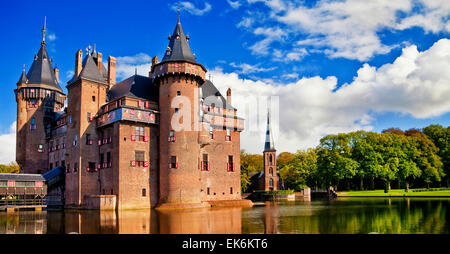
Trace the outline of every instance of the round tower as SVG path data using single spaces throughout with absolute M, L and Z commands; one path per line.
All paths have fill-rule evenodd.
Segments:
M 58 73 L 57 69 L 52 67 L 52 61 L 49 57 L 46 49 L 45 38 L 45 26 L 44 24 L 41 46 L 27 74 L 24 69 L 20 78 L 14 91 L 16 96 L 17 108 L 16 158 L 17 163 L 19 164 L 21 173 L 43 173 L 49 169 L 48 160 L 48 151 L 47 140 L 51 134 L 51 124 L 55 116 L 55 111 L 63 110 L 65 97 L 58 83 Z
M 201 204 L 201 183 L 199 166 L 200 160 L 199 156 L 200 150 L 198 130 L 199 120 L 199 87 L 204 83 L 206 70 L 202 65 L 196 62 L 196 58 L 191 51 L 188 42 L 190 38 L 184 34 L 179 18 L 173 34 L 169 38 L 169 44 L 161 62 L 154 61 L 150 73 L 159 88 L 160 130 L 160 154 L 159 158 L 160 174 L 159 181 L 160 191 L 159 204 Z

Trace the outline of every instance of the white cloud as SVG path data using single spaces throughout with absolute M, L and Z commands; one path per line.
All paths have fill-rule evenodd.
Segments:
M 254 98 L 265 98 L 269 96 L 277 96 L 279 100 L 279 111 L 272 115 L 279 119 L 273 119 L 276 148 L 280 151 L 294 151 L 317 145 L 321 137 L 331 133 L 346 132 L 363 129 L 370 130 L 377 113 L 392 112 L 411 115 L 416 118 L 426 118 L 441 115 L 450 111 L 450 56 L 450 39 L 441 39 L 426 51 L 420 53 L 415 45 L 405 47 L 402 54 L 393 63 L 384 65 L 377 69 L 365 63 L 359 70 L 353 82 L 344 85 L 336 91 L 337 78 L 332 76 L 325 78 L 318 77 L 302 78 L 294 82 L 283 84 L 269 83 L 239 78 L 237 73 L 225 73 L 220 69 L 211 71 L 214 77 L 214 83 L 223 94 L 230 87 L 232 91 L 233 106 L 238 107 L 238 113 L 247 119 L 254 119 L 256 115 L 264 116 L 259 121 L 264 121 L 266 113 L 265 99 L 258 100 Z M 265 126 L 263 122 L 258 131 L 243 131 L 241 138 L 241 147 L 252 153 L 260 153 L 263 148 Z M 259 103 L 258 112 L 245 110 L 248 103 Z
M 230 0 L 227 0 L 227 2 L 233 9 L 237 9 L 241 6 L 241 2 L 240 4 L 239 0 L 234 1 L 234 2 Z
M 3 146 L 0 146 L 0 164 L 8 164 L 11 162 L 16 160 L 15 156 L 16 148 L 16 122 L 13 122 L 10 126 L 9 131 L 8 133 L 2 134 L 0 136 L 0 142 Z
M 393 1 L 389 0 L 371 1 L 350 0 L 336 1 L 320 0 L 311 7 L 306 7 L 302 1 L 278 1 L 248 0 L 249 4 L 261 2 L 267 6 L 270 11 L 266 16 L 270 22 L 264 21 L 259 22 L 265 30 L 270 29 L 269 24 L 275 28 L 281 29 L 286 38 L 298 41 L 296 45 L 301 45 L 323 53 L 332 58 L 340 57 L 365 61 L 377 54 L 386 54 L 399 45 L 386 45 L 382 43 L 378 33 L 386 29 L 393 30 L 404 30 L 415 26 L 422 27 L 425 31 L 434 33 L 445 32 L 450 32 L 449 16 L 450 12 L 450 0 L 397 0 Z M 267 55 L 276 39 L 270 34 L 261 33 L 264 38 L 257 42 L 250 48 L 254 54 L 258 53 L 263 55 Z M 246 15 L 237 26 L 247 28 L 254 27 L 257 20 L 253 19 L 251 15 Z
M 53 41 L 57 39 L 56 35 L 53 33 L 49 34 L 48 34 L 47 38 L 49 41 Z
M 137 72 L 137 74 L 144 76 L 148 76 L 151 66 L 151 57 L 144 53 L 139 53 L 133 56 L 129 56 L 117 57 L 117 65 L 116 69 L 117 77 L 121 79 L 127 78 L 133 75 Z
M 181 11 L 186 11 L 193 15 L 201 16 L 209 12 L 212 8 L 211 4 L 210 4 L 207 2 L 205 2 L 205 7 L 202 9 L 196 7 L 193 3 L 189 2 L 185 1 L 187 2 L 179 2 L 176 4 L 171 6 L 170 8 L 175 11 L 179 11 L 178 10 L 180 7 Z
M 231 66 L 238 69 L 238 73 L 243 74 L 248 74 L 252 73 L 270 71 L 275 69 L 278 67 L 273 67 L 267 68 L 259 67 L 258 68 L 259 64 L 255 65 L 251 65 L 246 63 L 237 64 L 233 62 L 229 64 Z

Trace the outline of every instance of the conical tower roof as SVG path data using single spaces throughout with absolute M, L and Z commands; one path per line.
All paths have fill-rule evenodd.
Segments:
M 170 41 L 168 47 L 162 60 L 162 62 L 169 61 L 181 61 L 196 62 L 196 58 L 192 52 L 190 48 L 188 43 L 189 37 L 185 35 L 180 22 L 180 18 L 178 16 L 178 21 L 172 36 L 168 36 Z
M 266 137 L 264 151 L 275 151 L 274 143 L 272 134 L 271 130 L 270 119 L 270 114 L 268 111 L 267 118 L 267 124 Z
M 42 41 L 41 46 L 38 53 L 35 57 L 33 62 L 26 76 L 27 76 L 28 84 L 43 84 L 48 85 L 52 87 L 61 92 L 62 91 L 59 85 L 52 67 L 51 59 L 49 58 L 47 50 L 46 51 L 45 41 Z
M 25 69 L 23 69 L 23 71 L 19 80 L 17 83 L 20 84 L 24 84 L 28 82 L 28 78 L 27 80 Z

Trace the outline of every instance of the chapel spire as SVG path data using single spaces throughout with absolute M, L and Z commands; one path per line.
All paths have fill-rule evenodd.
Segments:
M 267 126 L 266 135 L 265 146 L 264 151 L 275 151 L 274 143 L 272 134 L 271 130 L 270 121 L 270 113 L 268 110 L 267 117 Z

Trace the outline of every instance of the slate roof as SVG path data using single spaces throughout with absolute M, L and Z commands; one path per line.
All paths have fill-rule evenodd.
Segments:
M 213 104 L 216 106 L 226 107 L 227 108 L 234 109 L 236 108 L 232 107 L 222 95 L 219 91 L 210 80 L 206 80 L 200 87 L 202 90 L 202 97 L 204 100 L 205 105 L 209 105 Z
M 174 61 L 181 61 L 196 62 L 196 57 L 192 52 L 189 46 L 188 41 L 189 37 L 186 36 L 182 28 L 179 18 L 178 17 L 178 21 L 172 36 L 168 36 L 170 41 L 168 47 L 164 56 L 161 62 Z
M 76 78 L 74 74 L 74 76 L 69 82 L 68 80 L 68 84 L 71 84 L 76 81 L 80 79 L 85 79 L 97 82 L 104 84 L 107 84 L 107 71 L 104 65 L 102 63 L 102 73 L 100 73 L 98 69 L 97 58 L 97 53 L 88 53 L 83 60 L 82 65 L 82 69 L 80 73 Z
M 112 87 L 108 92 L 108 97 L 110 101 L 124 96 L 136 98 L 146 100 L 152 101 L 158 103 L 159 99 L 159 88 L 153 83 L 153 79 L 143 76 L 136 74 L 112 86 Z
M 61 92 L 62 91 L 59 85 L 54 72 L 51 61 L 48 56 L 46 48 L 45 43 L 41 43 L 41 47 L 38 53 L 35 57 L 33 62 L 26 76 L 27 76 L 28 84 L 45 84 L 53 87 L 57 90 Z
M 28 81 L 28 80 L 26 76 L 25 70 L 24 69 L 19 80 L 17 83 L 21 84 L 29 82 Z
M 268 111 L 267 120 L 267 124 L 266 137 L 264 151 L 275 151 L 274 143 L 273 138 L 272 131 L 271 133 L 270 118 L 270 114 Z
M 22 174 L 4 173 L 0 173 L 0 180 L 5 180 L 24 181 L 45 181 L 44 177 L 42 175 L 38 174 Z

